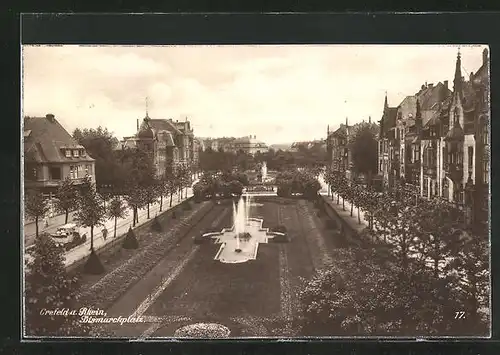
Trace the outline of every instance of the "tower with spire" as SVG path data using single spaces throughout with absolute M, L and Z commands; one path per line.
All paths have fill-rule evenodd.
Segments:
M 460 94 L 461 94 L 463 81 L 461 71 L 461 58 L 460 49 L 458 49 L 456 64 L 454 80 L 454 92 Z

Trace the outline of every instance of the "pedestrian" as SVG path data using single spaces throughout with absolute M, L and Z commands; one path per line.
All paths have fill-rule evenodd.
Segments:
M 49 222 L 47 217 L 45 217 L 44 220 L 44 226 L 46 229 L 49 225 Z
M 103 239 L 106 240 L 107 238 L 108 231 L 106 227 L 104 227 L 101 232 L 102 232 Z

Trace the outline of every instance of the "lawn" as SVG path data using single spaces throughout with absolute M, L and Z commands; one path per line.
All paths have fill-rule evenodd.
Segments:
M 296 293 L 301 286 L 300 277 L 311 277 L 314 269 L 313 259 L 319 257 L 318 253 L 326 251 L 316 248 L 317 238 L 327 239 L 332 237 L 331 231 L 327 231 L 319 219 L 304 220 L 304 208 L 299 212 L 299 203 L 306 206 L 309 213 L 313 214 L 315 210 L 310 204 L 303 201 L 264 197 L 256 197 L 252 200 L 258 205 L 251 208 L 251 216 L 264 218 L 264 227 L 268 228 L 280 225 L 285 225 L 291 238 L 291 243 L 271 243 L 259 245 L 257 259 L 239 264 L 225 264 L 213 259 L 221 245 L 215 244 L 202 244 L 195 257 L 181 273 L 149 308 L 144 315 L 167 317 L 186 317 L 190 320 L 166 323 L 152 336 L 172 336 L 177 328 L 188 323 L 203 322 L 216 322 L 228 326 L 232 331 L 232 336 L 272 336 L 297 334 L 274 329 L 283 327 L 286 322 L 295 324 L 300 314 Z M 232 224 L 230 212 L 222 224 L 228 227 Z M 331 241 L 322 244 L 332 245 Z M 314 230 L 315 234 L 308 231 Z

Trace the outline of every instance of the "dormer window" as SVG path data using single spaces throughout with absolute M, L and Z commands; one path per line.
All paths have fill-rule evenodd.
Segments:
M 79 157 L 79 150 L 73 150 L 73 156 L 75 157 Z
M 86 156 L 86 151 L 84 150 L 81 151 L 81 156 L 84 157 Z
M 71 156 L 71 150 L 67 149 L 65 151 L 65 156 L 68 158 L 72 157 Z

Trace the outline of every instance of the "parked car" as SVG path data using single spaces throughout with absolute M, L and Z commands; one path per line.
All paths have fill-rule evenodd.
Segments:
M 80 239 L 79 229 L 76 224 L 72 223 L 68 223 L 57 228 L 55 233 L 51 234 L 51 237 L 55 243 L 59 246 L 64 246 L 71 243 L 76 240 Z

